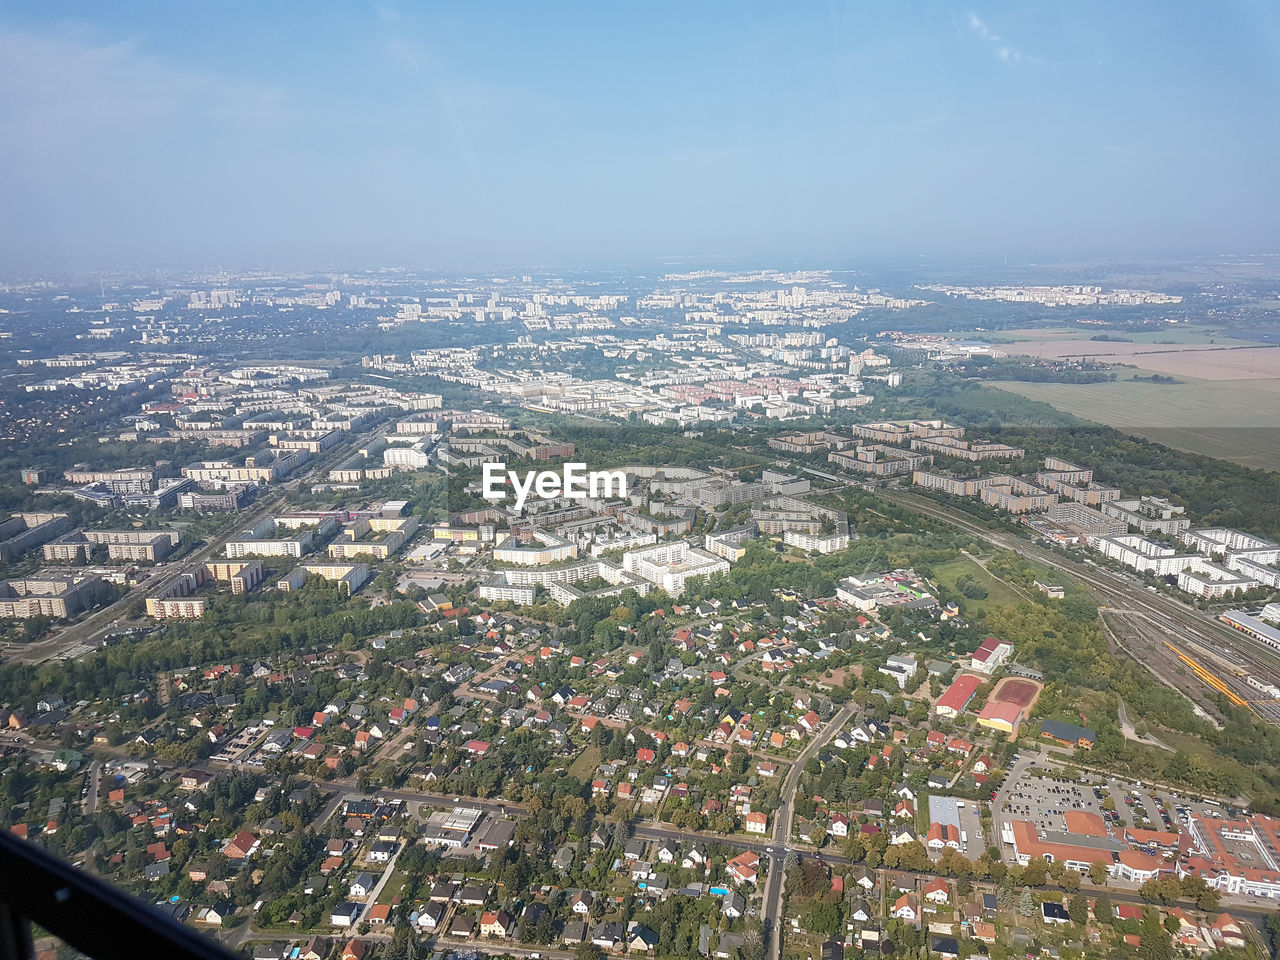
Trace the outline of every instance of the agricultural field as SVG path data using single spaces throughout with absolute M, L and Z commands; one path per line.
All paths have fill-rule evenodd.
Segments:
M 1272 378 L 1220 380 L 1179 376 L 1179 383 L 1155 383 L 1129 378 L 1093 384 L 994 382 L 990 385 L 1032 400 L 1046 402 L 1059 410 L 1179 449 L 1227 460 L 1252 468 L 1280 470 L 1280 362 L 1280 351 L 1273 351 L 1275 359 Z
M 1053 360 L 1085 358 L 1102 362 L 1131 365 L 1145 371 L 1179 378 L 1188 377 L 1212 381 L 1248 379 L 1273 379 L 1280 375 L 1280 347 L 1270 346 L 1183 343 L 1179 344 L 1081 340 L 1039 340 L 1013 343 L 1007 346 L 1008 354 Z

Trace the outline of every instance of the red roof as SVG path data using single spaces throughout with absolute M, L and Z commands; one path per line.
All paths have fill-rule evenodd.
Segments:
M 962 674 L 955 679 L 948 688 L 939 698 L 934 707 L 941 709 L 947 709 L 958 713 L 962 711 L 982 683 L 981 679 L 971 674 Z
M 1016 726 L 1022 721 L 1024 707 L 1010 701 L 1002 700 L 991 700 L 979 714 L 980 719 L 989 720 L 997 720 L 1005 722 L 1012 726 Z

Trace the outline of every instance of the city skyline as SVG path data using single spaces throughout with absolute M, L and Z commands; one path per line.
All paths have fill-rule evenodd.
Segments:
M 782 15 L 762 9 L 646 7 L 643 14 L 567 6 L 549 14 L 507 6 L 476 10 L 395 6 L 218 11 L 138 4 L 43 7 L 18 3 L 0 15 L 0 128 L 11 148 L 0 164 L 9 224 L 0 257 L 12 271 L 143 267 L 156 264 L 430 263 L 451 266 L 697 258 L 820 260 L 965 256 L 1024 260 L 1106 256 L 1178 256 L 1277 249 L 1277 134 L 1261 123 L 1280 86 L 1273 55 L 1280 17 L 1260 4 L 1222 8 L 1076 7 L 1069 13 L 990 4 L 877 11 L 811 5 Z

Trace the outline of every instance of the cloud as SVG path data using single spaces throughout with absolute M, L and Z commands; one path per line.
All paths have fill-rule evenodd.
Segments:
M 1025 54 L 1007 42 L 999 35 L 994 32 L 976 13 L 971 10 L 968 15 L 970 29 L 994 49 L 999 59 L 1004 62 L 1041 62 L 1036 58 Z

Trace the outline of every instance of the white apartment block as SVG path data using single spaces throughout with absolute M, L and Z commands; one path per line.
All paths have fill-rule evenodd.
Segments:
M 1190 521 L 1185 515 L 1185 508 L 1173 504 L 1164 498 L 1144 497 L 1136 499 L 1114 500 L 1101 503 L 1098 508 L 1106 515 L 1122 520 L 1142 534 L 1159 533 L 1166 536 L 1176 536 L 1190 527 Z
M 678 596 L 683 592 L 686 581 L 691 577 L 728 572 L 730 568 L 728 561 L 691 547 L 682 540 L 626 553 L 623 557 L 623 569 L 652 583 L 673 596 Z
M 1198 566 L 1202 559 L 1199 555 L 1177 554 L 1174 549 L 1137 535 L 1127 535 L 1119 537 L 1091 537 L 1088 543 L 1105 557 L 1112 559 L 1141 573 L 1147 573 L 1157 576 L 1175 575 L 1190 567 Z
M 512 535 L 505 538 L 493 548 L 493 558 L 495 562 L 511 563 L 523 566 L 544 566 L 564 561 L 577 555 L 576 543 L 555 536 L 543 530 L 532 530 L 525 539 Z
M 1200 560 L 1196 566 L 1181 571 L 1178 575 L 1178 587 L 1185 592 L 1196 596 L 1208 598 L 1224 596 L 1239 591 L 1246 591 L 1258 586 L 1258 582 L 1246 575 L 1211 561 Z

